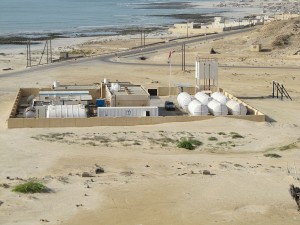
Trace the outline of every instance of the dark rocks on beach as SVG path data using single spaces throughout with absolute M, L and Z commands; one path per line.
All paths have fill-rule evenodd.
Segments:
M 102 167 L 98 167 L 95 169 L 95 173 L 98 174 L 104 173 L 104 169 Z
M 83 172 L 82 175 L 82 177 L 95 177 L 93 175 L 87 172 Z
M 189 22 L 200 23 L 204 23 L 213 22 L 215 16 L 212 16 L 203 14 L 199 14 L 195 13 L 197 14 L 178 14 L 160 15 L 152 15 L 152 16 L 169 17 L 176 19 L 184 20 L 184 22 L 187 22 L 189 19 Z
M 139 4 L 138 7 L 135 8 L 140 9 L 184 9 L 193 8 L 196 6 L 188 2 L 170 2 L 166 3 L 162 2 L 156 2 L 154 3 L 149 3 Z

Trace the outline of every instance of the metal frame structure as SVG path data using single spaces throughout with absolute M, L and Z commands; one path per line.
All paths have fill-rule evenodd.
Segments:
M 201 80 L 203 83 L 203 87 L 204 91 L 208 90 L 210 91 L 212 86 L 218 87 L 218 63 L 216 59 L 204 58 L 198 58 L 200 57 L 196 58 L 195 68 L 195 72 L 196 86 L 197 90 L 200 91 L 201 83 Z

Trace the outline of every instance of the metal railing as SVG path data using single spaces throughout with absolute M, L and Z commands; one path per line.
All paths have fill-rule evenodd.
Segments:
M 285 96 L 288 99 L 292 100 L 292 99 L 283 85 L 276 81 L 273 81 L 272 84 L 272 90 L 273 88 L 272 97 L 274 98 L 276 97 L 278 99 L 280 97 L 282 101 Z

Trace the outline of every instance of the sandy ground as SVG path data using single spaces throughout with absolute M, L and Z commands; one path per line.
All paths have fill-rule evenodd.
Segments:
M 236 96 L 243 97 L 245 101 L 264 113 L 275 122 L 256 123 L 247 121 L 219 118 L 199 122 L 163 124 L 150 126 L 38 129 L 7 129 L 5 124 L 18 87 L 43 87 L 51 85 L 53 80 L 58 80 L 62 83 L 80 83 L 84 79 L 85 83 L 99 82 L 105 78 L 134 82 L 149 87 L 157 85 L 168 85 L 170 67 L 86 62 L 65 67 L 29 73 L 24 76 L 0 77 L 0 143 L 0 184 L 8 184 L 10 188 L 0 187 L 0 223 L 5 225 L 52 224 L 77 225 L 82 224 L 134 224 L 256 224 L 299 224 L 300 216 L 295 203 L 289 195 L 288 190 L 290 183 L 300 187 L 300 155 L 299 150 L 300 142 L 300 89 L 300 69 L 219 68 L 219 85 Z M 179 64 L 181 57 L 176 51 L 172 60 L 174 64 L 172 78 L 173 82 L 194 83 L 194 61 L 197 54 L 205 55 L 212 45 L 223 54 L 216 56 L 223 62 L 241 63 L 235 59 L 252 54 L 247 48 L 241 49 L 241 45 L 232 45 L 233 41 L 244 38 L 235 36 L 226 39 L 208 42 L 189 47 L 187 53 L 188 72 L 182 72 Z M 18 194 L 11 191 L 12 187 L 29 179 L 37 179 L 53 190 L 52 194 Z M 293 101 L 270 99 L 272 79 L 282 82 L 293 97 Z M 203 143 L 192 151 L 178 148 L 175 142 L 181 138 L 193 138 Z M 153 63 L 167 59 L 167 52 L 158 52 L 150 55 L 146 62 Z M 258 65 L 268 65 L 267 59 L 272 63 L 280 60 L 267 55 L 256 58 Z M 106 169 L 104 174 L 95 174 L 96 163 Z M 265 153 L 277 153 L 281 158 L 264 157 Z M 119 60 L 141 63 L 136 57 Z M 87 178 L 80 176 L 84 172 L 90 172 L 94 177 Z M 233 132 L 240 134 L 243 138 L 233 138 Z M 203 170 L 209 170 L 212 175 L 203 175 Z M 217 140 L 211 141 L 214 136 Z M 295 66 L 296 62 L 290 64 Z

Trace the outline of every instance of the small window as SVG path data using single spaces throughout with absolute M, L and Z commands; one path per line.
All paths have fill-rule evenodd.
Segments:
M 150 111 L 146 111 L 146 115 L 147 117 L 150 116 Z

